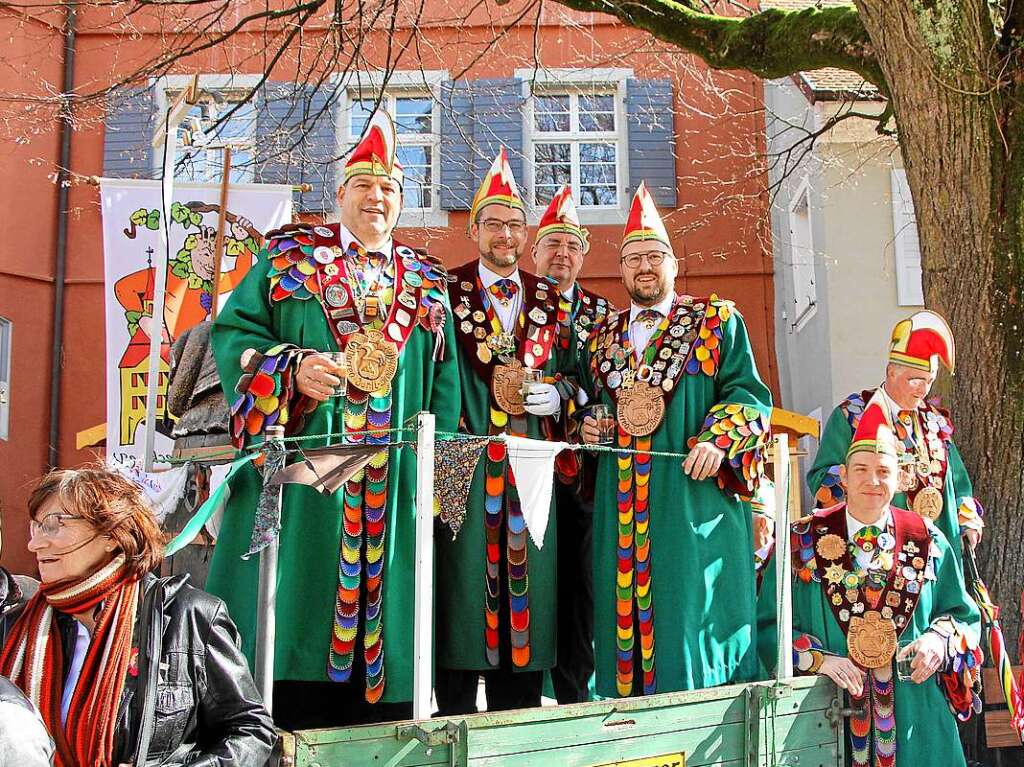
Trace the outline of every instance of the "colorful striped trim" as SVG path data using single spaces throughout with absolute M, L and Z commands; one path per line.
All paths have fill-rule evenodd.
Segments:
M 537 230 L 534 241 L 539 242 L 546 235 L 560 233 L 565 233 L 577 236 L 581 240 L 585 253 L 589 248 L 589 231 L 585 228 L 563 223 L 545 225 Z
M 655 230 L 649 229 L 639 229 L 631 232 L 622 239 L 622 246 L 634 241 L 647 241 L 651 240 L 658 241 L 663 243 L 671 248 L 671 243 L 665 238 L 660 236 Z
M 475 202 L 473 213 L 473 217 L 474 223 L 477 214 L 485 207 L 492 204 L 498 204 L 503 205 L 512 209 L 525 211 L 524 203 L 519 197 L 508 195 L 490 195 Z
M 888 357 L 891 362 L 923 371 L 930 372 L 934 368 L 931 359 L 924 360 L 896 351 L 890 351 Z
M 726 452 L 726 464 L 732 469 L 733 478 L 719 470 L 718 481 L 720 488 L 733 490 L 748 498 L 753 496 L 764 475 L 764 450 L 771 436 L 770 419 L 755 406 L 733 403 L 719 403 L 712 407 L 705 419 L 702 433 L 688 442 L 690 447 L 702 442 L 710 442 Z
M 633 695 L 636 635 L 639 629 L 643 695 L 654 694 L 657 689 L 655 655 L 654 613 L 649 530 L 650 516 L 648 502 L 651 456 L 642 452 L 651 450 L 652 440 L 650 436 L 633 438 L 620 427 L 618 431 L 618 446 L 623 449 L 641 451 L 637 453 L 619 453 L 617 458 L 618 474 L 618 530 L 616 588 L 616 682 L 618 694 L 623 697 Z
M 378 162 L 367 160 L 352 163 L 345 167 L 343 179 L 344 184 L 354 176 L 359 175 L 368 175 L 379 177 L 391 178 L 401 185 L 404 183 L 404 172 L 401 166 L 396 163 L 390 173 L 384 165 Z

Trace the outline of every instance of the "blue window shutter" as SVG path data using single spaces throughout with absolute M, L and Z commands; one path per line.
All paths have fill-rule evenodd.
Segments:
M 154 135 L 156 118 L 155 111 L 154 90 L 152 86 L 125 89 L 107 100 L 104 124 L 104 152 L 103 175 L 112 178 L 153 178 L 155 174 L 152 140 Z
M 671 79 L 628 79 L 626 91 L 626 104 L 628 135 L 629 195 L 633 194 L 641 181 L 645 181 L 656 204 L 660 207 L 675 207 L 677 203 L 676 157 L 673 130 L 673 96 Z
M 523 176 L 522 81 L 513 78 L 447 82 L 442 89 L 441 156 L 441 207 L 448 210 L 468 210 L 478 186 L 502 145 L 506 148 L 517 181 L 522 182 Z
M 296 193 L 298 211 L 326 213 L 333 210 L 336 185 L 336 162 L 337 150 L 335 130 L 337 109 L 337 96 L 331 85 L 305 86 L 289 82 L 267 82 L 261 90 L 257 114 L 255 172 L 256 180 L 263 183 L 299 184 L 308 183 L 312 188 L 310 192 Z

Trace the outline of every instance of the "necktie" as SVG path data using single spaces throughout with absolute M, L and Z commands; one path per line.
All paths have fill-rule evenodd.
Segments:
M 662 316 L 660 312 L 654 309 L 644 309 L 637 314 L 635 322 L 640 324 L 647 329 L 653 329 L 661 322 Z
M 489 287 L 490 294 L 503 306 L 507 306 L 511 302 L 518 292 L 518 285 L 514 280 L 507 278 L 501 278 Z

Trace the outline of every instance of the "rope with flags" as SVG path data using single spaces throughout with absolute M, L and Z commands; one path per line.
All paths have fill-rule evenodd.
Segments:
M 1024 701 L 1017 683 L 1013 676 L 1011 661 L 1006 650 L 1003 634 L 999 621 L 999 606 L 994 603 L 982 578 L 973 551 L 968 545 L 964 548 L 970 579 L 970 588 L 981 613 L 983 629 L 993 667 L 997 670 L 1000 684 L 1004 694 L 1013 727 L 1020 739 L 1024 744 Z

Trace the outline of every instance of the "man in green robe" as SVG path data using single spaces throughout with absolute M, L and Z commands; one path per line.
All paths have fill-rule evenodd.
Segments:
M 593 643 L 593 589 L 592 576 L 593 479 L 597 458 L 591 453 L 565 450 L 556 457 L 556 481 L 554 487 L 559 550 L 557 558 L 558 592 L 558 661 L 550 672 L 551 687 L 544 692 L 562 704 L 583 702 L 591 699 L 594 668 Z M 614 308 L 603 296 L 588 290 L 577 282 L 589 249 L 589 232 L 580 222 L 570 187 L 564 184 L 552 198 L 539 223 L 532 252 L 538 275 L 556 280 L 559 292 L 558 325 L 558 346 L 576 358 L 584 353 L 591 330 Z M 578 402 L 569 398 L 561 418 L 545 422 L 556 430 L 549 438 L 579 443 L 579 419 L 575 418 Z
M 717 297 L 699 298 L 674 293 L 677 265 L 668 236 L 644 184 L 635 195 L 623 239 L 619 268 L 632 305 L 611 315 L 594 330 L 580 375 L 592 401 L 607 404 L 617 418 L 616 452 L 601 452 L 596 475 L 593 557 L 597 693 L 609 697 L 695 689 L 754 679 L 757 673 L 752 522 L 749 501 L 762 474 L 762 450 L 769 430 L 770 392 L 758 375 L 744 322 L 731 303 Z M 598 442 L 597 422 L 588 415 L 583 422 L 584 440 Z M 689 453 L 684 460 L 662 455 Z
M 533 540 L 538 531 L 528 529 L 504 442 L 490 441 L 478 463 L 464 467 L 474 474 L 461 529 L 439 531 L 437 549 L 435 690 L 440 715 L 475 713 L 478 681 L 484 678 L 488 711 L 540 706 L 543 672 L 556 662 L 556 525 L 547 525 L 539 547 Z M 556 342 L 557 289 L 554 283 L 518 269 L 528 233 L 524 208 L 503 148 L 481 185 L 472 205 L 470 233 L 480 256 L 453 271 L 449 288 L 461 372 L 462 400 L 462 429 L 470 434 L 545 438 L 545 422 L 557 415 L 575 390 L 558 373 L 569 366 Z M 537 370 L 542 381 L 531 384 L 525 398 L 522 392 L 525 369 Z
M 808 485 L 822 508 L 843 500 L 839 471 L 866 404 L 877 391 L 882 392 L 901 444 L 901 471 L 894 505 L 917 512 L 934 522 L 945 536 L 958 560 L 962 558 L 961 538 L 974 548 L 980 540 L 983 528 L 983 507 L 974 496 L 971 480 L 952 438 L 954 429 L 949 413 L 926 400 L 937 374 L 940 361 L 951 373 L 955 365 L 953 336 L 943 318 L 932 311 L 921 311 L 897 324 L 892 334 L 885 380 L 880 387 L 851 394 L 834 409 L 826 424 L 813 465 L 808 473 Z
M 791 563 L 795 580 L 792 595 L 793 661 L 795 674 L 824 674 L 850 693 L 855 712 L 848 725 L 853 767 L 920 767 L 965 765 L 956 722 L 980 710 L 980 613 L 966 591 L 959 563 L 943 533 L 928 519 L 891 505 L 898 483 L 897 444 L 884 400 L 877 393 L 866 408 L 839 475 L 848 500 L 793 523 Z M 776 662 L 776 563 L 769 562 L 759 601 L 759 639 L 761 659 L 769 669 Z
M 270 233 L 258 263 L 232 295 L 213 328 L 213 347 L 223 385 L 232 406 L 232 433 L 240 446 L 262 439 L 269 424 L 284 424 L 289 436 L 317 435 L 292 447 L 312 448 L 341 443 L 374 444 L 415 438 L 415 429 L 395 433 L 420 411 L 435 412 L 438 431 L 454 431 L 461 402 L 444 271 L 436 261 L 391 239 L 402 204 L 402 171 L 394 159 L 394 129 L 388 116 L 378 111 L 348 162 L 338 195 L 342 223 L 323 226 L 298 224 Z M 408 718 L 412 712 L 414 560 L 416 461 L 411 450 L 394 446 L 378 451 L 367 466 L 331 496 L 294 483 L 284 486 L 280 535 L 275 656 L 275 718 L 279 726 L 295 729 Z M 260 471 L 250 465 L 235 476 L 206 587 L 225 600 L 240 630 L 246 654 L 252 661 L 257 622 L 258 559 L 248 557 L 261 485 Z M 345 351 L 343 364 L 324 353 Z

